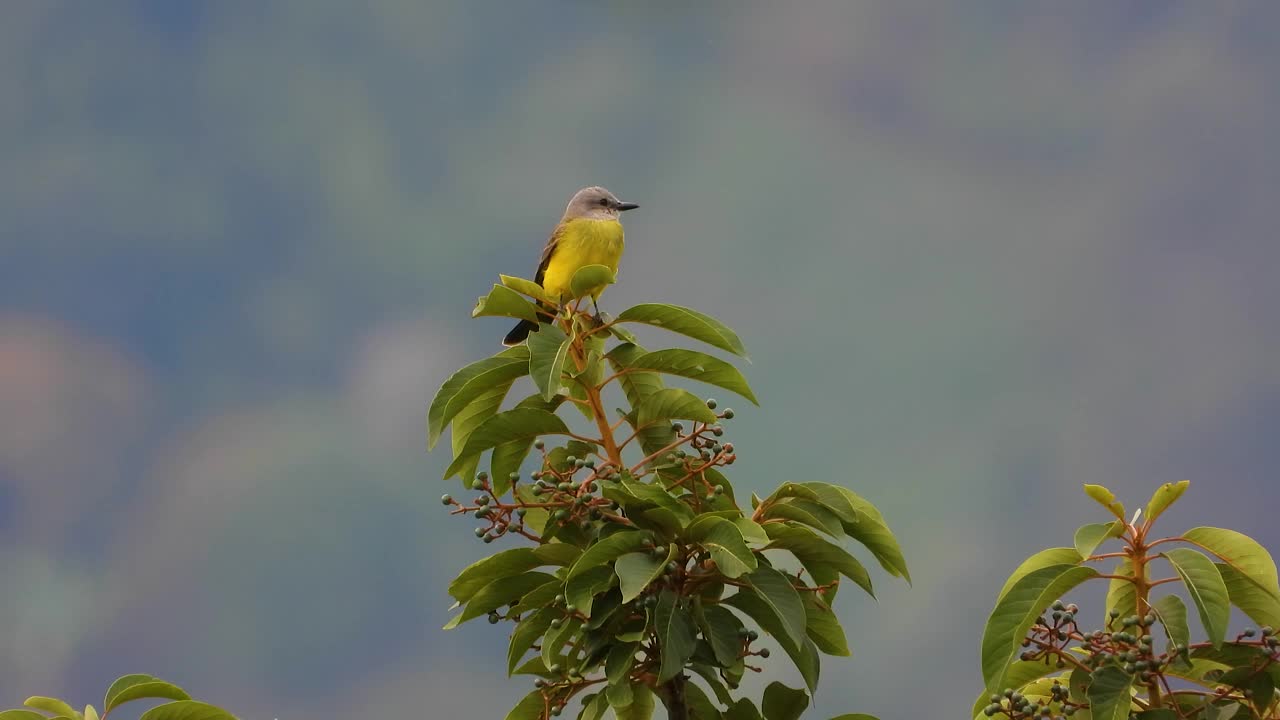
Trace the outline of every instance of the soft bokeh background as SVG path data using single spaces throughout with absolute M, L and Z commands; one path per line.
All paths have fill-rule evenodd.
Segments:
M 526 274 L 571 191 L 599 182 L 643 207 L 627 217 L 630 249 L 605 309 L 653 299 L 692 305 L 730 321 L 747 342 L 763 410 L 738 405 L 736 484 L 759 490 L 790 478 L 845 482 L 881 506 L 902 538 L 917 581 L 913 589 L 879 576 L 879 603 L 846 594 L 838 607 L 854 639 L 855 658 L 827 661 L 814 719 L 854 710 L 901 718 L 962 714 L 979 686 L 978 637 L 996 588 L 1017 561 L 1042 546 L 1066 544 L 1075 525 L 1101 519 L 1078 485 L 1105 482 L 1137 506 L 1159 482 L 1191 478 L 1192 492 L 1168 522 L 1232 525 L 1280 550 L 1276 516 L 1280 418 L 1280 82 L 1280 3 L 1161 3 L 669 2 L 225 2 L 12 0 L 0 9 L 0 706 L 43 692 L 92 702 L 115 674 L 158 673 L 251 719 L 322 717 L 500 717 L 527 686 L 500 678 L 505 634 L 482 623 L 446 634 L 446 578 L 488 550 L 438 505 L 445 455 L 424 453 L 424 413 L 433 390 L 458 365 L 494 352 L 507 323 L 468 314 L 498 272 Z

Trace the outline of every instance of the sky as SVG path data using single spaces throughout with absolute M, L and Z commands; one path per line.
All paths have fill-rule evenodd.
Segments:
M 1101 482 L 1135 508 L 1162 482 L 1190 479 L 1192 489 L 1162 522 L 1170 534 L 1198 524 L 1237 528 L 1278 549 L 1276 468 L 1280 466 L 1280 244 L 1276 240 L 1280 171 L 1279 6 L 1272 3 L 830 2 L 411 2 L 213 2 L 18 0 L 0 6 L 0 707 L 39 693 L 94 703 L 116 675 L 155 673 L 248 719 L 392 715 L 501 717 L 526 688 L 503 677 L 504 630 L 484 625 L 446 632 L 448 579 L 489 550 L 439 505 L 446 454 L 425 452 L 425 408 L 452 370 L 497 351 L 506 323 L 469 314 L 499 273 L 530 276 L 546 236 L 574 189 L 598 183 L 642 207 L 626 216 L 628 249 L 605 311 L 651 300 L 692 306 L 729 322 L 745 341 L 760 408 L 736 406 L 734 485 L 763 492 L 787 480 L 842 482 L 878 505 L 903 542 L 914 586 L 877 575 L 878 602 L 845 594 L 837 605 L 855 655 L 827 660 L 812 719 L 859 711 L 890 718 L 964 713 L 980 689 L 979 637 L 996 592 L 1016 563 L 1042 547 L 1069 545 L 1074 527 L 1104 519 L 1079 486 Z M 652 347 L 678 342 L 653 331 L 641 338 Z M 774 662 L 768 678 L 795 679 Z

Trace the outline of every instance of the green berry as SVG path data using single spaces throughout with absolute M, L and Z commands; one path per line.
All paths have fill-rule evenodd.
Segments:
M 722 484 L 717 484 L 713 490 L 714 494 L 718 495 L 722 495 L 725 491 L 725 486 Z
M 595 469 L 596 465 L 596 460 L 588 458 L 583 465 L 589 469 Z
M 487 544 L 491 543 L 497 538 L 490 534 L 486 534 L 482 539 L 483 542 Z
M 564 509 L 557 509 L 552 515 L 552 519 L 556 521 L 562 521 L 568 517 L 568 512 Z
M 441 499 L 442 504 L 449 505 L 453 504 L 453 498 L 448 494 L 444 494 Z
M 578 458 L 573 461 L 575 468 L 581 468 L 586 465 L 586 461 L 582 458 Z
M 713 398 L 708 398 L 706 401 L 706 406 L 710 409 L 714 410 L 717 406 L 717 401 Z
M 550 622 L 551 627 L 557 629 L 561 627 L 564 622 L 562 618 L 555 618 Z M 555 672 L 555 668 L 547 668 L 553 672 Z
M 767 659 L 770 655 L 770 650 L 767 648 L 762 648 L 759 652 L 759 657 Z
M 539 485 L 535 485 L 531 490 L 531 494 L 536 497 L 543 495 L 543 487 Z
M 491 499 L 487 496 L 482 496 L 476 499 L 476 504 L 483 506 L 487 506 Z
M 539 439 L 534 441 L 534 448 L 538 450 L 542 450 L 545 448 L 545 444 L 543 440 Z
M 565 458 L 565 463 L 571 465 L 576 463 L 577 459 L 575 456 L 570 455 Z
M 748 640 L 753 642 L 759 639 L 759 633 L 753 630 L 748 630 L 747 635 Z
M 528 513 L 528 508 L 524 507 L 520 507 L 515 510 L 516 516 L 523 518 Z
M 474 529 L 474 533 L 477 538 L 483 537 L 486 533 L 486 529 L 478 527 Z
M 672 432 L 679 433 L 683 432 L 684 428 L 683 424 L 678 422 L 676 422 L 671 425 Z
M 732 419 L 734 416 L 734 411 L 730 408 L 726 408 L 722 414 L 723 419 Z
M 514 471 L 509 474 L 509 480 L 513 483 L 517 482 L 520 478 L 520 474 L 518 471 Z
M 495 613 L 490 613 L 488 616 L 488 622 L 491 624 L 496 624 L 501 620 L 500 616 Z

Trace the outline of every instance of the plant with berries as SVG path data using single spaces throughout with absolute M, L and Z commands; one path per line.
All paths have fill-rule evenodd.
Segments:
M 1025 560 L 1005 583 L 986 626 L 982 644 L 982 666 L 986 689 L 973 707 L 973 718 L 998 717 L 1016 720 L 1075 717 L 1096 720 L 1224 720 L 1228 718 L 1280 719 L 1280 642 L 1273 628 L 1280 627 L 1280 587 L 1273 558 L 1258 542 L 1233 530 L 1200 526 L 1173 536 L 1159 537 L 1152 532 L 1156 519 L 1188 489 L 1188 481 L 1160 486 L 1147 505 L 1130 519 L 1112 492 L 1098 485 L 1085 485 L 1086 493 L 1113 514 L 1114 520 L 1086 525 L 1076 530 L 1073 546 L 1046 549 Z M 1081 618 L 1079 606 L 1058 599 L 1087 581 L 1108 581 L 1105 614 L 1096 626 Z M 1233 606 L 1262 627 L 1228 634 Z M 1187 600 L 1195 608 L 1205 639 L 1192 641 Z M 1092 565 L 1113 560 L 1116 566 L 1107 574 Z M 1119 549 L 1102 552 L 1106 543 L 1117 543 Z
M 871 594 L 870 573 L 840 542 L 847 537 L 863 545 L 890 575 L 910 580 L 899 544 L 876 508 L 846 487 L 822 482 L 786 483 L 763 499 L 752 494 L 750 512 L 742 510 L 724 469 L 737 461 L 739 449 L 725 437 L 734 410 L 664 383 L 664 375 L 706 383 L 757 402 L 741 371 L 720 357 L 690 349 L 645 350 L 626 327 L 645 324 L 686 336 L 733 355 L 746 357 L 740 338 L 723 323 L 691 309 L 653 302 L 629 308 L 613 319 L 590 315 L 576 302 L 557 309 L 533 282 L 506 276 L 480 301 L 472 315 L 512 317 L 542 323 L 526 342 L 459 370 L 444 383 L 429 409 L 429 446 L 452 427 L 452 460 L 444 477 L 461 477 L 469 494 L 441 499 L 451 512 L 478 520 L 475 534 L 486 543 L 514 539 L 519 545 L 491 555 L 465 569 L 448 587 L 461 609 L 445 629 L 476 618 L 512 623 L 506 669 L 509 674 L 534 676 L 532 689 L 507 716 L 508 720 L 548 720 L 580 702 L 576 717 L 597 720 L 610 709 L 619 720 L 648 720 L 660 701 L 674 720 L 796 720 L 818 683 L 820 654 L 849 655 L 846 638 L 831 606 L 844 578 Z M 759 672 L 771 649 L 760 645 L 761 633 L 770 637 L 798 668 L 806 689 L 770 683 L 760 704 L 733 695 L 746 672 Z M 590 265 L 573 276 L 574 293 L 614 281 L 607 268 Z M 504 402 L 516 380 L 528 376 L 536 391 L 504 410 Z

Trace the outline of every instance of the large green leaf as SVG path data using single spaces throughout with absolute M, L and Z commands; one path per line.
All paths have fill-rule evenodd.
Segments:
M 997 603 L 987 622 L 982 643 L 981 660 L 984 682 L 988 692 L 995 692 L 1004 687 L 1004 680 L 1010 663 L 1020 651 L 1020 643 L 1041 612 L 1068 591 L 1098 574 L 1093 568 L 1063 564 L 1049 566 L 1032 572 L 1019 579 Z
M 716 319 L 691 309 L 673 305 L 653 303 L 645 303 L 625 310 L 617 318 L 617 322 L 633 322 L 661 327 L 674 332 L 688 336 L 742 357 L 746 356 L 745 348 L 736 333 Z
M 530 438 L 522 438 L 495 446 L 491 459 L 491 476 L 492 488 L 495 495 L 502 496 L 511 489 L 511 473 L 519 471 L 530 451 L 534 440 Z M 513 409 L 532 408 L 554 413 L 565 400 L 564 396 L 558 395 L 547 401 L 539 394 L 533 394 L 521 400 Z
M 763 630 L 774 638 L 795 664 L 810 691 L 816 690 L 820 672 L 820 658 L 815 644 L 806 637 L 802 643 L 796 643 L 777 613 L 757 592 L 741 591 L 721 601 L 723 604 L 740 610 L 758 624 Z
M 720 573 L 729 578 L 737 578 L 756 569 L 757 559 L 745 542 L 738 527 L 733 523 L 722 518 L 712 516 L 700 518 L 688 527 L 686 534 L 688 541 L 698 544 L 710 554 Z
M 1230 617 L 1230 603 L 1227 588 L 1219 570 L 1209 558 L 1197 551 L 1184 548 L 1169 550 L 1164 555 L 1182 580 L 1199 613 L 1202 624 L 1209 639 L 1216 648 L 1223 642 Z
M 549 301 L 542 286 L 532 281 L 522 278 L 500 274 L 499 277 L 502 284 L 507 287 L 520 293 L 530 297 L 540 302 L 549 302 Z
M 536 306 L 511 288 L 495 284 L 489 294 L 478 298 L 476 305 L 472 312 L 472 317 L 490 316 L 511 317 L 537 323 L 539 319 Z
M 184 700 L 162 704 L 142 714 L 139 720 L 237 720 L 232 714 L 218 707 L 204 703 L 190 700 Z
M 1083 560 L 1080 554 L 1075 548 L 1060 547 L 1062 548 L 1050 548 L 1037 552 L 1022 562 L 1007 579 L 997 597 L 1001 599 L 1017 581 L 1026 575 L 1037 570 L 1054 565 L 1077 564 Z
M 1280 627 L 1280 600 L 1257 585 L 1231 566 L 1224 563 L 1215 563 L 1226 585 L 1231 603 L 1242 610 L 1247 616 L 1262 626 Z
M 689 720 L 722 720 L 722 715 L 716 706 L 705 693 L 700 686 L 692 682 L 686 682 L 684 689 L 686 706 L 689 714 Z
M 636 369 L 656 371 L 696 380 L 734 392 L 758 405 L 758 401 L 741 372 L 731 364 L 706 353 L 682 349 L 665 349 L 645 353 L 630 361 L 629 366 Z
M 543 399 L 548 400 L 555 396 L 563 385 L 562 377 L 572 340 L 558 327 L 551 325 L 544 325 L 535 333 L 530 334 L 528 340 L 529 357 L 528 371 Z
M 756 570 L 745 578 L 748 584 L 744 591 L 754 593 L 767 606 L 777 619 L 791 642 L 798 645 L 804 640 L 807 619 L 803 605 L 797 592 L 787 577 L 779 571 L 765 565 L 759 565 Z
M 868 548 L 886 572 L 895 577 L 901 577 L 910 584 L 911 578 L 903 554 L 896 538 L 888 526 L 879 510 L 869 502 L 844 486 L 813 482 L 802 484 L 815 491 L 825 505 L 842 517 L 845 533 Z
M 621 555 L 615 563 L 614 570 L 619 580 L 623 603 L 630 602 L 640 595 L 653 581 L 661 575 L 665 565 L 673 559 L 676 549 L 673 544 L 669 548 L 666 556 L 654 557 L 648 552 L 634 552 Z
M 572 581 L 574 577 L 590 569 L 613 561 L 625 554 L 635 552 L 644 547 L 647 542 L 651 542 L 652 535 L 646 531 L 632 530 L 625 530 L 609 536 L 597 542 L 585 551 L 571 567 L 566 579 Z
M 728 667 L 738 660 L 742 646 L 744 626 L 742 622 L 732 611 L 720 605 L 709 605 L 702 608 L 699 619 L 703 635 L 708 642 L 717 661 L 722 667 Z
M 77 711 L 64 701 L 56 698 L 43 696 L 33 696 L 26 699 L 23 704 L 28 707 L 39 710 L 43 710 L 54 715 L 63 716 L 70 718 L 76 718 L 78 715 Z
M 658 391 L 662 390 L 665 386 L 659 373 L 647 371 L 632 371 L 618 377 L 618 381 L 630 406 L 635 409 L 646 397 Z M 638 440 L 644 453 L 648 455 L 668 446 L 676 437 L 669 424 L 661 423 L 650 426 L 639 431 Z M 634 359 L 645 354 L 644 348 L 631 343 L 624 343 L 617 346 L 607 354 L 606 358 L 615 372 L 628 368 Z
M 690 609 L 681 603 L 678 595 L 665 589 L 659 596 L 654 611 L 654 631 L 661 648 L 661 663 L 658 675 L 658 682 L 663 683 L 682 671 L 686 663 L 692 656 L 696 647 L 696 626 Z
M 765 550 L 777 549 L 791 552 L 800 562 L 818 584 L 828 584 L 843 574 L 874 598 L 874 593 L 869 574 L 864 566 L 853 556 L 842 548 L 824 539 L 808 529 L 784 523 L 770 523 L 762 526 L 771 540 Z
M 479 463 L 479 454 L 463 459 L 461 454 L 467 441 L 474 430 L 497 413 L 514 380 L 498 385 L 480 395 L 456 415 L 452 422 L 451 444 L 455 463 L 461 462 L 454 472 L 444 476 L 446 479 L 454 474 L 460 475 L 464 486 L 469 487 Z
M 1119 562 L 1111 574 L 1114 576 L 1109 582 L 1105 605 L 1108 615 L 1114 612 L 1119 618 L 1126 618 L 1138 614 L 1136 585 L 1122 578 L 1133 577 L 1133 568 L 1131 563 L 1127 558 Z
M 14 709 L 10 710 L 0 711 L 0 720 L 50 720 L 46 715 L 30 710 Z
M 1151 603 L 1152 608 L 1164 629 L 1171 644 L 1175 644 L 1182 647 L 1188 647 L 1190 643 L 1190 635 L 1187 617 L 1187 609 L 1181 598 L 1175 595 L 1165 595 Z
M 1091 720 L 1126 720 L 1129 716 L 1131 700 L 1130 689 L 1134 677 L 1113 665 L 1107 665 L 1093 672 L 1087 694 L 1090 705 Z
M 508 676 L 512 675 L 520 661 L 531 648 L 538 638 L 543 636 L 549 627 L 553 619 L 562 615 L 557 609 L 545 608 L 525 617 L 518 623 L 509 643 L 508 656 Z
M 844 538 L 844 525 L 840 517 L 834 512 L 818 502 L 794 497 L 786 497 L 771 502 L 761 516 L 762 520 L 773 519 L 784 519 L 791 520 L 821 531 L 837 539 Z
M 516 601 L 530 591 L 540 586 L 557 580 L 554 576 L 540 572 L 526 572 L 520 574 L 499 578 L 487 584 L 472 596 L 462 613 L 452 619 L 443 629 L 452 629 L 462 623 L 488 613 L 502 606 Z
M 627 679 L 634 664 L 638 643 L 619 643 L 614 645 L 609 649 L 605 665 L 607 678 L 611 684 L 618 684 Z
M 467 602 L 479 590 L 497 579 L 521 573 L 545 565 L 570 566 L 582 552 L 577 547 L 562 543 L 550 543 L 535 547 L 522 547 L 501 551 L 474 563 L 463 570 L 450 584 L 448 590 L 449 594 L 461 603 Z
M 1156 490 L 1146 508 L 1146 516 L 1149 523 L 1154 521 L 1169 507 L 1181 497 L 1189 486 L 1189 481 L 1184 480 L 1176 483 L 1166 483 Z
M 798 720 L 810 703 L 808 695 L 804 690 L 790 688 L 779 682 L 772 682 L 765 689 L 762 702 L 763 715 L 765 720 Z
M 428 449 L 433 448 L 450 421 L 464 408 L 482 394 L 511 381 L 527 373 L 529 350 L 523 345 L 506 349 L 492 357 L 470 364 L 454 373 L 441 387 L 432 402 L 428 412 Z
M 606 591 L 612 586 L 615 579 L 613 569 L 605 565 L 598 565 L 580 572 L 567 581 L 565 585 L 565 594 L 568 602 L 574 605 L 576 610 L 589 619 L 592 615 L 595 596 Z
M 573 298 L 581 298 L 602 290 L 616 281 L 615 272 L 605 265 L 594 264 L 580 267 L 572 276 L 570 282 L 570 290 Z
M 712 424 L 717 420 L 715 413 L 707 407 L 706 402 L 688 391 L 680 388 L 663 388 L 644 397 L 636 408 L 636 426 L 642 427 L 660 420 L 689 420 Z
M 1266 549 L 1250 537 L 1233 530 L 1209 527 L 1197 527 L 1183 534 L 1184 539 L 1212 553 L 1270 594 L 1280 597 L 1280 586 L 1278 586 L 1276 564 Z
M 541 690 L 534 690 L 526 695 L 506 716 L 504 720 L 544 720 L 544 712 L 547 706 Z
M 1125 527 L 1124 523 L 1117 521 L 1088 524 L 1079 528 L 1074 535 L 1074 543 L 1076 552 L 1083 558 L 1089 558 L 1099 546 L 1108 539 L 1119 537 L 1123 534 Z
M 759 711 L 753 703 L 749 700 L 744 698 L 737 701 L 723 713 L 725 720 L 763 720 Z
M 1118 519 L 1122 521 L 1126 520 L 1125 512 L 1123 504 L 1117 501 L 1116 497 L 1113 492 L 1101 485 L 1089 484 L 1084 484 L 1084 490 L 1086 494 L 1108 510 Z
M 602 692 L 590 697 L 590 700 L 584 700 L 584 707 L 577 720 L 601 720 L 609 708 L 606 693 Z
M 851 654 L 844 631 L 836 615 L 829 606 L 817 599 L 814 593 L 802 593 L 802 599 L 806 612 L 807 623 L 806 628 L 807 635 L 822 652 L 835 656 L 847 656 Z
M 156 698 L 174 700 L 191 700 L 190 696 L 179 687 L 170 683 L 154 679 L 150 681 L 132 684 L 119 690 L 104 707 L 104 712 L 108 713 L 121 704 L 134 700 Z
M 445 473 L 445 478 L 451 477 L 459 472 L 469 460 L 488 450 L 504 443 L 552 434 L 568 434 L 568 428 L 562 419 L 556 415 L 541 409 L 527 408 L 518 408 L 496 414 L 481 423 L 468 437 L 465 444 Z
M 631 685 L 632 702 L 623 708 L 614 708 L 616 720 L 651 720 L 655 709 L 655 699 L 651 690 L 643 682 Z

